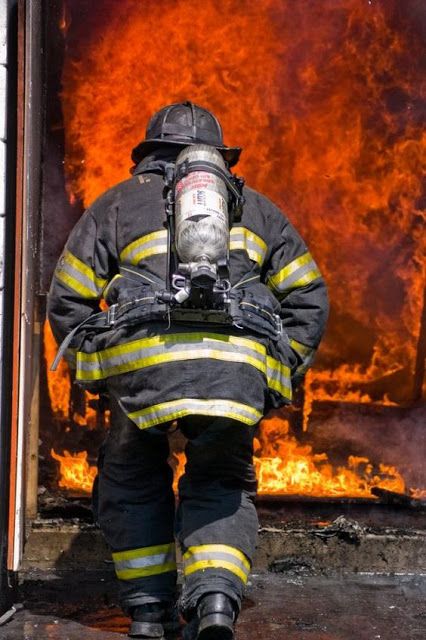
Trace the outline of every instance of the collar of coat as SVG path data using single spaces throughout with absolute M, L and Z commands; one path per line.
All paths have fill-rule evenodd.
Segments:
M 164 174 L 166 165 L 174 164 L 177 156 L 180 149 L 174 153 L 169 150 L 171 149 L 165 150 L 159 149 L 144 158 L 132 171 L 133 175 L 137 175 L 149 172 L 158 172 Z

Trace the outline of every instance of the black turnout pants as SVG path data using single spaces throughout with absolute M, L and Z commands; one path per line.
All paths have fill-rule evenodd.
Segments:
M 228 418 L 193 416 L 179 419 L 179 427 L 188 440 L 185 453 L 187 457 L 186 471 L 179 484 L 179 506 L 175 514 L 175 499 L 172 487 L 172 471 L 168 463 L 169 445 L 164 426 L 141 430 L 128 418 L 116 403 L 111 401 L 111 429 L 99 455 L 99 471 L 94 503 L 98 522 L 112 550 L 116 573 L 120 583 L 121 604 L 125 610 L 140 604 L 159 601 L 172 602 L 176 597 L 176 577 L 175 538 L 180 545 L 183 557 L 184 582 L 181 599 L 181 612 L 189 619 L 202 595 L 211 592 L 221 592 L 230 596 L 239 610 L 255 547 L 258 523 L 254 502 L 256 483 L 252 460 L 254 428 Z

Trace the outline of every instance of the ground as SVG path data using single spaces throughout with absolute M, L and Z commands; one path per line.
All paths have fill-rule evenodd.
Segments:
M 236 640 L 340 640 L 424 640 L 426 636 L 426 575 L 394 575 L 352 574 L 336 576 L 265 573 L 254 574 L 251 578 L 243 611 L 238 623 Z M 60 573 L 33 572 L 21 577 L 21 602 L 25 605 L 8 623 L 0 628 L 0 639 L 7 640 L 117 640 L 127 637 L 128 619 L 120 612 L 112 574 L 103 572 L 77 573 L 64 572 Z

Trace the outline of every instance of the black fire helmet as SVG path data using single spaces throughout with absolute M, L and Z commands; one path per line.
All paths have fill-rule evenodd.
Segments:
M 172 144 L 183 148 L 192 144 L 206 144 L 216 147 L 230 167 L 234 166 L 238 161 L 242 149 L 238 147 L 228 147 L 223 144 L 223 135 L 221 126 L 218 120 L 210 111 L 188 101 L 165 106 L 152 116 L 147 127 L 145 140 L 141 142 L 133 149 L 131 157 L 133 162 L 137 164 L 153 150 L 165 144 Z

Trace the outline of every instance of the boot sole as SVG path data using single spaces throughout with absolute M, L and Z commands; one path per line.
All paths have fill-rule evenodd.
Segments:
M 229 617 L 219 614 L 212 614 L 202 618 L 200 622 L 197 638 L 197 640 L 233 640 L 234 634 L 233 624 Z
M 129 629 L 128 636 L 132 638 L 163 640 L 165 640 L 165 634 L 175 634 L 180 631 L 180 623 L 177 621 L 173 621 L 161 623 L 150 623 L 133 621 Z
M 164 632 L 164 628 L 162 624 L 133 621 L 128 632 L 128 637 L 133 638 L 138 638 L 142 640 L 165 640 Z

